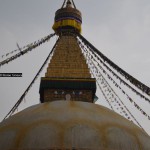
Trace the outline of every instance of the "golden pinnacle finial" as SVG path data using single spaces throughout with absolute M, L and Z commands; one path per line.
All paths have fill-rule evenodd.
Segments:
M 66 7 L 72 7 L 72 4 L 70 0 L 68 0 L 67 3 Z
M 76 9 L 76 7 L 73 0 L 65 0 L 61 8 L 62 9 L 57 10 L 55 14 L 55 21 L 53 27 L 54 31 L 58 34 L 63 33 L 61 32 L 67 31 L 67 32 L 71 30 L 71 31 L 75 31 L 79 33 L 81 33 L 82 16 L 80 11 Z
M 69 0 L 67 1 L 67 5 L 71 4 L 71 1 Z
M 61 8 L 70 7 L 74 7 L 76 10 L 76 8 L 75 4 L 73 0 L 64 0 L 63 4 Z

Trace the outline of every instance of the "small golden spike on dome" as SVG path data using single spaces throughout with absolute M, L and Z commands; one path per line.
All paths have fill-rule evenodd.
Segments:
M 66 7 L 72 7 L 72 4 L 70 0 L 68 0 L 67 3 Z
M 70 7 L 73 8 L 73 6 L 76 10 L 76 8 L 75 4 L 73 0 L 64 0 L 63 4 L 61 8 L 66 8 Z

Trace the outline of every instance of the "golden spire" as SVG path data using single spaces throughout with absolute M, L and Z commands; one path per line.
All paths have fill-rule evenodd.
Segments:
M 96 83 L 95 79 L 92 79 L 91 76 L 90 71 L 86 62 L 86 60 L 79 46 L 77 39 L 76 33 L 80 33 L 81 31 L 81 27 L 82 19 L 80 11 L 76 9 L 74 3 L 72 4 L 70 0 L 68 0 L 66 4 L 65 0 L 64 3 L 61 9 L 57 10 L 55 16 L 55 21 L 53 27 L 54 30 L 59 37 L 59 41 L 58 41 L 52 58 L 48 66 L 47 71 L 44 78 L 41 79 L 40 92 L 40 98 L 41 102 L 44 102 L 60 100 L 66 100 L 66 97 L 69 97 L 69 100 L 80 101 L 93 102 L 96 90 Z
M 48 66 L 47 71 L 45 75 L 47 77 L 53 77 L 70 78 L 91 78 L 90 72 L 88 66 L 79 46 L 77 42 L 77 39 L 73 36 L 62 36 L 59 41 L 54 54 L 51 61 Z

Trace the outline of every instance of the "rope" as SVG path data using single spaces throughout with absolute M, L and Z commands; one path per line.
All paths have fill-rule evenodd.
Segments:
M 119 85 L 114 81 L 116 80 L 113 80 L 110 76 L 101 66 L 95 59 L 96 58 L 92 57 L 97 63 L 99 68 L 107 75 L 109 80 L 111 80 L 116 87 L 120 89 L 118 90 L 121 90 L 122 93 L 127 96 L 127 99 L 133 104 L 134 102 L 134 105 L 138 110 L 139 111 L 146 117 L 147 117 L 148 120 L 150 120 L 150 115 L 149 115 L 135 102 L 133 100 Z M 137 91 L 129 85 L 123 80 L 112 71 L 109 67 L 107 68 L 107 65 L 104 64 L 105 63 L 101 61 L 105 67 L 111 72 L 113 72 L 113 76 L 115 74 L 117 76 L 117 80 L 119 78 L 121 82 L 123 82 L 128 88 L 129 86 L 131 90 L 132 88 L 132 91 L 139 95 L 141 94 L 139 93 L 137 93 Z M 150 100 L 145 97 L 141 97 L 144 98 L 146 99 L 145 100 L 149 102 L 149 101 Z
M 95 55 L 99 61 L 100 60 L 100 62 L 103 64 L 104 67 L 105 67 L 107 70 L 110 71 L 116 78 L 119 79 L 121 83 L 122 83 L 127 86 L 128 88 L 131 89 L 133 92 L 140 96 L 141 98 L 145 99 L 148 102 L 150 103 L 150 100 L 144 96 L 144 95 L 138 92 L 137 90 L 136 90 L 132 87 L 126 82 L 122 79 L 112 70 L 102 60 Z M 98 65 L 101 65 L 98 63 L 98 61 L 96 61 Z M 107 72 L 104 70 L 104 72 Z M 108 77 L 111 77 L 108 75 Z M 93 53 L 93 52 L 92 52 Z M 100 66 L 99 66 L 100 67 Z
M 93 54 L 90 54 L 92 58 L 93 60 L 94 58 L 94 60 L 98 65 L 98 66 L 103 72 L 104 73 L 106 74 L 109 80 L 113 82 L 114 85 L 118 88 L 119 88 L 119 91 L 120 89 L 122 93 L 127 96 L 127 99 L 133 104 L 134 102 L 134 105 L 138 110 L 139 111 L 146 117 L 147 117 L 148 120 L 150 120 L 150 115 L 147 114 L 137 103 L 133 101 L 131 97 L 118 85 L 115 80 L 111 79 L 113 78 L 111 77 L 110 76 L 106 71 L 97 61 L 92 55 Z M 81 48 L 82 50 L 82 47 L 86 48 L 82 45 Z M 89 49 L 86 49 L 86 53 L 87 51 Z M 126 107 L 125 104 L 124 106 Z M 120 100 L 121 102 L 121 99 Z
M 97 57 L 97 58 L 100 62 L 101 63 L 102 63 L 105 68 L 106 66 L 106 69 L 112 73 L 116 78 L 120 80 L 120 82 L 121 82 L 129 88 L 135 93 L 140 96 L 140 97 L 144 99 L 148 102 L 150 103 L 150 100 L 144 96 L 144 95 L 140 93 L 129 85 L 129 84 L 122 79 L 112 70 L 98 57 L 92 50 L 90 50 L 93 54 L 96 58 Z M 97 63 L 99 64 L 98 61 Z
M 13 56 L 12 56 L 1 62 L 0 63 L 0 67 L 4 65 L 9 63 L 9 62 L 14 60 L 23 55 L 30 51 L 31 51 L 39 46 L 47 41 L 49 41 L 51 37 L 52 37 L 56 34 L 54 33 L 55 34 L 51 34 L 47 36 L 46 37 L 41 39 L 42 40 L 38 40 L 38 42 L 34 41 L 36 42 L 29 44 L 25 47 L 28 47 L 15 55 Z
M 107 95 L 106 97 L 105 93 L 99 83 L 94 74 L 94 72 L 91 72 L 91 73 L 96 80 L 96 82 L 99 88 L 102 93 L 102 94 L 104 97 L 104 98 L 108 104 L 110 108 L 114 111 L 113 107 L 107 98 Z M 81 50 L 83 50 L 82 48 L 81 48 L 80 46 Z M 79 44 L 78 42 L 79 46 L 81 45 Z M 83 51 L 85 51 L 88 52 L 85 50 Z M 84 54 L 84 52 L 82 53 Z M 84 56 L 85 56 L 86 55 L 84 55 Z M 88 56 L 88 58 L 89 58 L 89 57 Z
M 113 107 L 107 98 L 102 88 L 97 80 L 96 81 L 96 82 L 104 97 L 107 102 L 112 110 L 114 111 Z M 95 79 L 95 76 L 93 74 L 92 72 L 92 74 L 94 77 Z
M 72 0 L 73 5 L 76 10 L 76 4 L 75 6 L 74 0 Z
M 48 56 L 43 64 L 34 78 L 30 84 L 20 98 L 10 111 L 5 117 L 3 120 L 3 121 L 7 118 L 11 116 L 16 110 L 21 103 L 22 102 L 29 91 L 33 84 L 36 80 L 40 74 L 47 63 L 51 55 L 54 51 L 58 41 L 60 40 L 58 39 L 55 44 L 51 51 L 50 52 Z
M 19 49 L 15 49 L 17 50 L 14 50 L 5 54 L 4 53 L 1 57 L 2 59 L 10 55 L 11 54 L 15 53 L 15 52 L 19 51 Z
M 135 78 L 130 75 L 125 71 L 118 66 L 109 59 L 97 49 L 89 42 L 81 35 L 79 33 L 78 36 L 85 44 L 91 48 L 91 50 L 92 50 L 102 58 L 104 62 L 106 62 L 112 67 L 119 73 L 123 76 L 135 86 L 143 92 L 149 96 L 150 96 L 150 88 Z
M 105 80 L 106 85 L 104 86 L 108 89 L 104 92 L 108 91 L 110 95 L 110 92 L 114 92 L 112 93 L 111 94 L 112 98 L 111 96 L 112 99 L 113 97 L 115 101 L 119 106 L 121 110 L 125 115 L 129 120 L 130 118 L 131 116 L 132 118 L 139 127 L 144 131 L 145 131 L 143 127 L 141 125 L 133 115 L 131 112 L 126 106 L 116 93 L 112 88 L 105 78 L 104 77 L 99 71 L 95 64 L 91 59 L 90 59 L 94 67 L 97 71 L 96 73 L 98 73 L 99 72 L 100 74 L 100 76 L 98 75 L 98 76 L 96 75 L 98 78 L 99 80 L 99 77 L 100 77 L 104 78 L 102 79 L 104 83 Z M 81 50 L 85 51 L 84 52 L 89 54 L 90 56 L 85 55 L 89 58 L 92 57 L 90 58 L 94 59 L 95 62 L 97 63 L 97 62 L 90 52 L 83 44 L 84 43 L 80 43 L 80 41 L 78 41 L 81 48 Z M 138 107 L 139 107 L 139 108 L 143 115 L 145 115 L 150 121 L 150 116 L 145 113 L 138 105 L 134 102 L 134 105 Z M 103 72 L 104 73 L 108 75 L 106 76 L 109 76 L 110 77 L 109 80 L 111 78 L 108 74 L 101 66 L 99 66 L 100 68 Z M 120 91 L 123 91 L 123 94 L 126 94 L 128 99 L 129 99 L 131 103 L 133 102 L 133 101 L 131 102 L 131 98 L 122 90 Z M 110 103 L 109 100 L 109 98 L 108 100 L 105 93 L 102 93 L 108 102 L 109 103 Z M 103 91 L 99 84 L 97 78 L 96 80 L 101 91 Z M 130 117 L 127 117 L 129 115 L 126 113 L 127 110 L 128 114 L 129 112 Z M 121 105 L 122 103 L 123 107 L 120 107 Z M 114 96 L 115 94 L 116 98 L 114 98 Z M 118 97 L 118 99 L 119 101 L 117 101 L 116 97 L 117 99 Z M 125 111 L 122 110 L 125 109 L 126 111 Z M 120 105 L 119 102 L 120 100 L 120 104 L 121 103 Z M 113 100 L 112 102 L 114 102 Z M 108 97 L 108 94 L 107 95 Z
M 143 128 L 133 115 L 130 111 L 125 105 L 120 98 L 112 88 L 110 85 L 101 73 L 99 71 L 100 75 L 108 86 L 111 92 L 112 91 L 113 92 L 112 96 L 114 97 L 114 95 L 115 95 L 123 106 L 124 107 L 120 107 L 122 108 L 122 112 L 124 113 L 123 109 L 125 108 L 126 110 L 137 124 L 138 124 L 141 129 L 143 129 L 144 132 L 145 130 Z M 107 98 L 105 94 L 102 89 L 102 88 L 98 82 L 97 78 L 96 80 L 98 85 L 103 95 L 110 106 L 111 106 L 112 110 L 114 110 L 111 104 Z M 88 51 L 88 49 L 85 49 L 85 46 L 83 45 L 81 46 L 80 46 L 83 51 L 87 53 Z M 98 73 L 98 70 L 96 66 L 92 60 L 91 61 L 90 57 L 88 57 L 92 63 L 94 67 L 97 71 Z M 119 104 L 119 101 L 118 103 L 117 99 L 115 99 L 116 103 Z M 94 73 L 91 74 L 95 77 Z M 125 113 L 125 116 L 129 114 Z M 90 52 L 89 54 L 91 55 Z M 101 68 L 103 69 L 102 66 Z M 83 48 L 84 47 L 84 50 Z
M 117 94 L 112 88 L 108 82 L 107 81 L 102 74 L 100 75 L 104 78 L 103 79 L 109 87 L 113 93 L 115 95 L 123 106 L 122 109 L 124 107 L 126 110 L 130 115 L 130 117 L 131 115 L 133 119 L 139 126 L 140 127 L 144 130 L 143 128 L 133 115 L 130 111 L 125 105 L 118 95 Z M 115 99 L 116 103 L 119 104 L 119 101 L 118 103 L 117 99 Z M 94 63 L 93 62 L 93 64 L 94 64 Z M 95 65 L 95 67 L 96 67 L 96 66 Z M 123 113 L 124 113 L 124 112 L 123 111 Z M 126 115 L 126 114 L 125 113 L 125 115 Z
M 63 8 L 65 4 L 66 0 L 64 0 L 63 4 L 61 8 Z

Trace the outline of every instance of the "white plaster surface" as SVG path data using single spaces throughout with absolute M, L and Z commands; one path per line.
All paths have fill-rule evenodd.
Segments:
M 64 149 L 69 149 L 73 148 L 77 149 L 108 150 L 150 150 L 150 137 L 143 131 L 138 127 L 131 122 L 110 110 L 104 107 L 94 104 L 82 102 L 68 101 L 57 101 L 48 103 L 39 104 L 26 109 L 4 121 L 0 125 L 0 150 L 31 150 Z

